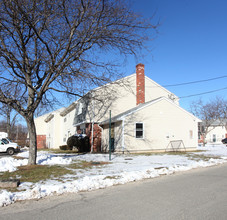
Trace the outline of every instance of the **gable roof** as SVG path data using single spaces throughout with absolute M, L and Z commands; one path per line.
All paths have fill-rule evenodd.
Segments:
M 64 117 L 65 116 L 76 108 L 77 104 L 78 104 L 76 100 L 75 102 L 74 102 L 64 109 L 60 114 L 60 116 Z
M 142 109 L 154 104 L 155 104 L 163 100 L 164 100 L 170 103 L 176 107 L 183 111 L 190 116 L 196 120 L 196 121 L 201 122 L 201 120 L 195 116 L 178 105 L 174 103 L 174 102 L 169 99 L 165 97 L 160 97 L 158 98 L 145 103 L 139 105 L 131 109 L 113 117 L 112 119 L 111 117 L 111 122 L 115 122 L 123 120 L 125 117 L 138 111 L 142 110 Z M 109 120 L 106 120 L 100 123 L 101 125 L 108 124 L 109 122 Z
M 123 81 L 129 79 L 133 77 L 136 77 L 136 73 L 134 73 L 130 75 L 124 77 L 111 82 L 105 84 L 90 90 L 91 91 L 89 91 L 77 100 L 67 107 L 65 109 L 61 114 L 61 116 L 65 116 L 66 115 L 75 108 L 77 103 L 82 99 L 87 96 L 87 95 L 93 91 L 97 91 L 97 90 L 101 89 L 110 85 L 116 84 L 121 81 Z M 159 84 L 152 80 L 152 79 L 145 75 L 145 80 L 149 80 L 151 82 L 156 86 L 161 89 L 170 94 L 172 94 L 177 98 L 175 99 L 179 99 L 179 97 L 174 94 Z M 145 85 L 145 90 L 146 88 L 146 83 Z M 135 87 L 137 86 L 135 85 L 134 85 Z
M 82 99 L 87 96 L 87 95 L 93 91 L 96 91 L 103 88 L 108 86 L 111 85 L 115 84 L 121 81 L 123 81 L 129 79 L 133 77 L 136 77 L 136 73 L 133 73 L 133 74 L 126 76 L 111 82 L 107 83 L 103 85 L 90 90 L 91 91 L 89 91 L 81 97 L 69 105 L 68 107 L 62 108 L 47 114 L 46 122 L 47 120 L 47 122 L 51 120 L 54 117 L 49 115 L 52 114 L 54 114 L 60 110 L 60 116 L 64 117 L 65 116 L 69 113 L 76 108 L 77 105 L 80 101 Z M 149 80 L 151 82 L 156 86 L 153 87 L 157 87 L 163 90 L 171 95 L 172 95 L 177 99 L 179 100 L 179 97 L 174 94 L 159 84 L 152 80 L 152 79 L 145 75 L 145 80 Z M 156 100 L 153 100 L 143 104 L 145 104 L 150 103 Z M 145 90 L 146 88 L 146 83 L 145 85 Z M 135 85 L 134 85 L 135 87 L 137 86 Z M 135 107 L 136 108 L 139 106 Z
M 64 107 L 59 109 L 58 109 L 52 112 L 46 114 L 42 116 L 39 117 L 41 117 L 45 116 L 44 122 L 45 121 L 47 123 L 52 120 L 57 113 L 59 113 L 65 109 Z

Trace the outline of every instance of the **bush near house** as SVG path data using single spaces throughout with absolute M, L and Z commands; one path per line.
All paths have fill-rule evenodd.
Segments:
M 90 144 L 89 137 L 85 136 L 78 136 L 74 135 L 74 136 L 69 137 L 67 141 L 67 145 L 70 150 L 72 150 L 74 146 L 75 147 L 77 148 L 79 152 L 90 152 Z

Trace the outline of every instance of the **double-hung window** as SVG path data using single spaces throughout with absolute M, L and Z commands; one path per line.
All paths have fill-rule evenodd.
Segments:
M 136 129 L 135 134 L 136 138 L 143 138 L 144 136 L 143 123 L 136 123 Z

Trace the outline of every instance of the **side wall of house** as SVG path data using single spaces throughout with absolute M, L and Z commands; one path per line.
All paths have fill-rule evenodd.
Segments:
M 128 110 L 136 106 L 135 83 L 135 75 L 133 75 L 126 79 L 124 79 L 112 84 L 109 84 L 94 91 L 92 94 L 94 100 L 90 102 L 89 101 L 89 105 L 87 109 L 86 120 L 88 122 L 98 122 L 106 120 L 109 118 L 109 110 L 111 110 L 112 117 Z
M 47 147 L 46 142 L 47 127 L 47 123 L 44 121 L 47 116 L 48 115 L 43 115 L 45 116 L 41 116 L 34 119 L 35 123 L 37 136 L 37 148 L 40 149 L 45 148 Z
M 47 135 L 46 133 L 47 148 L 54 149 L 60 148 L 59 147 L 61 144 L 62 146 L 63 134 L 62 124 L 63 119 L 61 115 L 60 117 L 60 112 L 62 111 L 59 111 L 52 113 L 54 116 L 52 119 L 47 122 Z
M 125 148 L 130 151 L 138 150 L 138 149 L 147 151 L 148 150 L 165 150 L 170 143 L 172 141 L 183 141 L 185 148 L 190 149 L 194 149 L 197 147 L 198 135 L 198 126 L 196 120 L 189 114 L 177 106 L 172 104 L 165 100 L 162 100 L 135 113 L 131 115 L 126 118 L 124 127 L 125 139 L 124 137 Z M 135 125 L 137 123 L 143 123 L 143 138 L 136 138 L 135 135 L 136 130 Z M 177 144 L 181 142 L 175 142 Z
M 62 125 L 61 129 L 62 133 L 61 145 L 66 145 L 67 141 L 68 138 L 73 135 L 76 134 L 76 127 L 73 126 L 75 114 L 76 109 L 75 111 L 75 109 L 73 110 L 64 116 L 63 116 L 61 120 L 62 120 Z
M 47 122 L 47 134 L 46 138 L 47 144 L 47 148 L 53 148 L 55 142 L 54 127 L 55 120 L 53 117 L 51 120 Z
M 120 141 L 115 144 L 115 150 L 118 151 L 130 152 L 147 151 L 151 151 L 166 150 L 167 146 L 169 145 L 168 149 L 172 148 L 169 142 L 174 141 L 174 147 L 176 147 L 182 140 L 184 145 L 181 144 L 180 148 L 184 148 L 184 146 L 188 150 L 196 149 L 198 142 L 198 127 L 196 119 L 176 105 L 172 104 L 165 100 L 163 100 L 156 103 L 146 107 L 136 112 L 125 117 L 125 120 L 118 122 L 118 126 L 116 126 L 116 134 L 118 131 L 118 138 Z M 143 123 L 143 138 L 136 138 L 136 123 Z M 104 126 L 103 139 L 103 147 L 108 145 L 108 126 Z M 122 135 L 122 130 L 124 134 L 124 138 Z
M 44 120 L 46 119 L 47 115 L 43 115 L 43 116 L 38 117 L 34 119 L 36 128 L 36 131 L 37 135 L 46 135 L 47 131 L 47 124 Z
M 53 130 L 54 132 L 52 134 L 54 137 L 53 147 L 52 145 L 51 148 L 58 149 L 59 149 L 59 146 L 62 145 L 63 135 L 64 137 L 63 130 L 63 119 L 61 115 L 60 117 L 60 112 L 59 112 L 55 114 L 54 121 Z
M 165 97 L 170 99 L 171 97 L 174 101 L 176 105 L 177 103 L 179 106 L 179 101 L 177 97 L 172 93 L 161 86 L 149 78 L 147 77 L 145 77 L 145 102 L 147 102 L 161 97 Z

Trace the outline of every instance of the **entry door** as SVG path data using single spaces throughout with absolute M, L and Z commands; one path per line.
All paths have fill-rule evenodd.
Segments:
M 111 126 L 111 151 L 113 152 L 114 151 L 114 147 L 115 135 L 115 130 L 114 126 L 115 128 L 114 123 L 112 123 Z
M 213 134 L 213 142 L 216 142 L 216 134 Z

